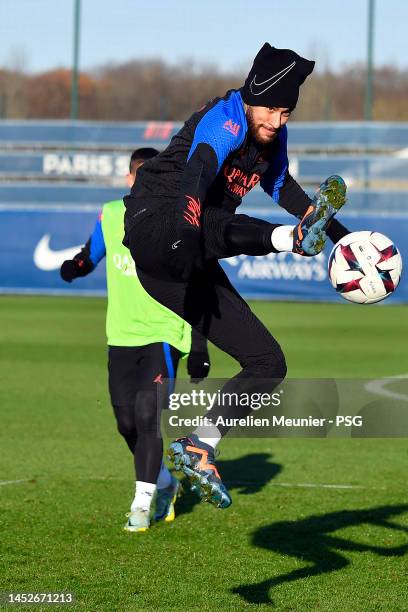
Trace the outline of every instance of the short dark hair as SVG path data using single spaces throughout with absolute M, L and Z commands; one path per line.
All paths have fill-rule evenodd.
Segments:
M 129 172 L 132 172 L 133 167 L 135 163 L 140 161 L 145 162 L 145 161 L 154 157 L 160 153 L 157 149 L 149 147 L 145 147 L 134 150 L 131 156 L 130 161 L 129 168 Z

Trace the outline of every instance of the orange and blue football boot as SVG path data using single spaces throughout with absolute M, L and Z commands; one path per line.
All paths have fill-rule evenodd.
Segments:
M 188 437 L 181 438 L 174 441 L 170 446 L 168 453 L 168 457 L 173 463 L 176 470 L 184 473 L 192 485 L 192 489 L 196 492 L 203 501 L 207 501 L 215 506 L 223 509 L 229 507 L 232 502 L 231 498 L 227 490 L 222 481 L 214 462 L 214 449 L 210 446 L 200 441 L 196 435 L 193 434 Z
M 293 239 L 293 252 L 301 255 L 312 256 L 321 252 L 324 248 L 327 236 L 325 231 L 335 215 L 346 202 L 346 185 L 344 181 L 340 176 L 332 175 L 322 183 L 314 196 L 310 205 L 299 224 L 294 228 Z

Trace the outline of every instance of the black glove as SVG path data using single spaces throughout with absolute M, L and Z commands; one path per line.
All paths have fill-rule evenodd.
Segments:
M 168 264 L 169 269 L 172 275 L 182 280 L 187 281 L 189 280 L 194 269 L 203 269 L 203 256 L 201 242 L 201 237 L 199 230 L 187 227 L 182 229 L 177 240 L 171 245 Z
M 60 275 L 63 280 L 70 283 L 74 279 L 78 277 L 82 277 L 87 275 L 94 267 L 90 260 L 75 257 L 74 259 L 70 260 L 65 260 L 61 266 L 60 271 Z
M 187 363 L 187 371 L 190 376 L 190 383 L 197 383 L 199 382 L 208 376 L 210 368 L 210 361 L 208 352 L 196 352 L 192 351 L 189 355 Z

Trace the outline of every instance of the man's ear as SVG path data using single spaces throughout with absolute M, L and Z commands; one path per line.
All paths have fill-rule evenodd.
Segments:
M 131 173 L 128 173 L 126 176 L 126 183 L 129 188 L 130 189 L 131 189 L 133 185 L 135 180 L 135 176 Z

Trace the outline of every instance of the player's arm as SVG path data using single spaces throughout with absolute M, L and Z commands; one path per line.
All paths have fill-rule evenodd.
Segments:
M 78 254 L 75 255 L 73 259 L 64 261 L 60 269 L 60 274 L 62 279 L 67 282 L 72 282 L 73 279 L 85 276 L 94 270 L 98 264 L 105 255 L 106 251 L 101 222 L 102 216 L 100 214 L 92 233 L 85 245 Z
M 235 134 L 225 128 L 225 124 L 228 120 L 228 112 L 234 117 L 234 108 L 229 108 L 225 101 L 220 101 L 202 116 L 196 127 L 192 144 L 187 159 L 186 165 L 182 175 L 180 193 L 176 206 L 177 239 L 172 246 L 172 261 L 173 267 L 184 280 L 188 279 L 194 267 L 200 267 L 201 253 L 200 239 L 201 227 L 201 217 L 206 196 L 224 161 L 233 150 L 241 145 L 244 137 L 244 131 L 240 123 L 235 124 L 241 129 Z
M 289 165 L 287 153 L 287 130 L 286 126 L 280 131 L 279 138 L 279 152 L 273 164 L 265 175 L 261 178 L 261 187 L 283 208 L 301 220 L 313 202 L 296 181 L 289 173 Z M 336 219 L 332 219 L 325 231 L 328 237 L 335 243 L 350 231 Z
M 207 377 L 210 369 L 210 362 L 207 343 L 207 339 L 196 330 L 192 328 L 191 348 L 187 363 L 187 370 L 192 383 L 197 383 Z

